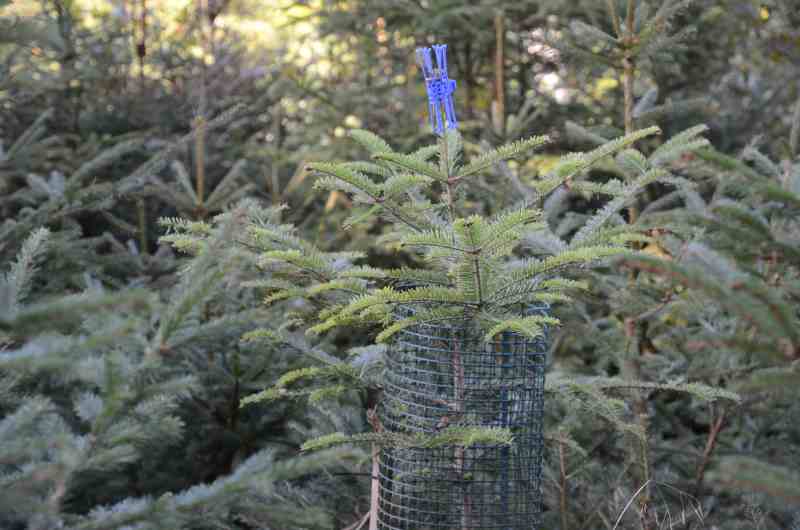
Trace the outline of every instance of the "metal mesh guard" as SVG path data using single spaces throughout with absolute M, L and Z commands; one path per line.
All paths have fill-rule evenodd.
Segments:
M 514 438 L 512 446 L 482 445 L 469 447 L 411 448 L 383 448 L 380 457 L 380 487 L 379 528 L 384 530 L 475 529 L 529 530 L 538 528 L 541 509 L 541 481 L 542 477 L 544 376 L 548 338 L 531 340 L 515 333 L 503 333 L 497 341 L 483 342 L 480 333 L 466 324 L 413 326 L 399 333 L 388 353 L 384 395 L 380 409 L 381 419 L 387 431 L 407 433 L 434 433 L 450 425 L 505 427 L 512 431 Z M 529 307 L 527 314 L 549 314 L 549 307 Z

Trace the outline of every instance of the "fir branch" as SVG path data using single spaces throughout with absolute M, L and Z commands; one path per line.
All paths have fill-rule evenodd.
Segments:
M 439 146 L 434 144 L 433 145 L 423 146 L 409 155 L 422 161 L 427 161 L 439 153 Z
M 83 184 L 84 180 L 90 177 L 97 171 L 117 161 L 127 155 L 141 150 L 144 144 L 144 139 L 137 138 L 120 142 L 108 149 L 104 150 L 96 157 L 83 164 L 66 179 L 67 189 L 74 191 Z
M 602 226 L 606 222 L 619 212 L 626 204 L 634 198 L 639 191 L 649 184 L 655 182 L 668 175 L 667 171 L 660 168 L 653 168 L 639 176 L 634 182 L 624 188 L 623 193 L 607 203 L 602 209 L 591 217 L 581 228 L 575 235 L 570 243 L 570 247 L 574 248 L 582 245 L 589 241 L 600 243 L 594 237 Z
M 184 164 L 177 160 L 174 160 L 170 166 L 174 175 L 175 175 L 177 181 L 183 189 L 186 195 L 189 199 L 191 205 L 197 205 L 199 202 L 194 185 Z
M 704 160 L 724 170 L 741 174 L 756 181 L 761 181 L 765 180 L 765 176 L 754 170 L 741 161 L 733 157 L 724 154 L 711 148 L 695 150 L 695 155 Z
M 53 301 L 42 302 L 22 307 L 13 318 L 0 318 L 0 330 L 11 332 L 13 337 L 23 337 L 40 330 L 42 322 L 48 322 L 48 326 L 69 325 L 83 318 L 86 314 L 100 312 L 112 309 L 118 311 L 122 308 L 129 308 L 140 309 L 148 307 L 151 301 L 149 294 L 142 290 L 130 290 L 122 293 L 89 292 L 61 297 Z
M 196 129 L 172 143 L 154 155 L 147 161 L 115 185 L 115 194 L 125 194 L 140 188 L 146 184 L 150 179 L 170 163 L 174 155 L 186 144 L 195 139 L 200 129 Z M 205 124 L 202 129 L 207 132 L 228 124 L 238 116 L 244 109 L 244 105 L 236 105 Z
M 446 249 L 461 253 L 464 253 L 468 250 L 457 246 L 453 242 L 453 234 L 450 230 L 442 228 L 435 228 L 421 232 L 406 235 L 401 238 L 401 244 L 404 246 L 410 246 L 433 247 Z
M 470 427 L 452 426 L 440 432 L 430 435 L 420 433 L 411 435 L 399 433 L 391 433 L 386 431 L 347 435 L 340 433 L 332 433 L 304 443 L 301 449 L 305 451 L 315 451 L 341 445 L 356 444 L 370 444 L 398 448 L 428 448 L 449 447 L 496 446 L 510 445 L 513 441 L 513 437 L 509 429 L 482 427 Z
M 484 336 L 484 341 L 490 341 L 495 339 L 497 335 L 505 331 L 510 331 L 518 333 L 533 340 L 544 336 L 546 329 L 551 326 L 555 327 L 560 325 L 561 321 L 554 317 L 538 315 L 515 318 L 500 321 L 493 326 Z
M 764 392 L 765 393 L 790 394 L 796 391 L 800 382 L 800 369 L 796 366 L 791 366 L 787 367 L 775 367 L 760 369 L 753 372 L 744 379 L 733 383 L 732 387 L 739 393 L 751 394 Z
M 643 138 L 661 133 L 660 128 L 655 126 L 633 132 L 627 135 L 608 142 L 597 148 L 587 153 L 576 153 L 562 157 L 556 165 L 546 174 L 542 180 L 533 184 L 541 194 L 546 195 L 562 184 L 568 181 L 589 168 L 602 159 L 624 149 Z
M 433 180 L 423 175 L 406 173 L 393 176 L 387 179 L 382 188 L 383 195 L 382 197 L 384 201 L 396 198 L 399 195 L 407 193 L 417 188 L 430 184 Z
M 388 162 L 405 170 L 413 173 L 422 175 L 441 182 L 446 182 L 447 178 L 436 166 L 417 157 L 398 153 L 380 153 L 373 155 L 374 159 Z
M 0 319 L 11 319 L 16 316 L 22 303 L 28 296 L 32 279 L 37 269 L 37 261 L 45 251 L 50 237 L 50 231 L 45 228 L 39 228 L 30 235 L 24 242 L 15 262 L 11 266 L 9 271 L 0 283 L 0 288 L 5 291 L 3 298 L 6 303 L 6 308 L 0 311 Z
M 329 163 L 320 162 L 307 165 L 308 170 L 332 177 L 338 181 L 339 189 L 349 192 L 362 192 L 375 201 L 380 198 L 381 192 L 380 186 L 375 183 L 364 174 L 356 170 L 350 168 L 343 164 Z M 315 183 L 315 189 L 332 189 L 328 180 L 318 180 Z
M 707 131 L 708 127 L 703 124 L 690 128 L 672 137 L 654 151 L 649 158 L 650 163 L 654 166 L 663 166 L 668 164 L 686 154 L 708 146 L 709 144 L 708 140 L 703 138 L 697 138 L 697 136 Z
M 528 151 L 539 147 L 551 141 L 548 136 L 535 136 L 526 139 L 507 144 L 483 154 L 465 166 L 461 167 L 456 174 L 456 179 L 462 179 L 483 171 L 497 163 L 522 155 Z
M 508 210 L 497 215 L 486 223 L 476 223 L 480 230 L 478 236 L 478 245 L 476 249 L 482 252 L 491 254 L 494 250 L 505 246 L 509 242 L 518 243 L 524 233 L 544 228 L 545 224 L 537 222 L 542 218 L 542 211 L 522 205 Z
M 17 139 L 9 148 L 6 152 L 4 158 L 6 160 L 11 160 L 20 155 L 22 151 L 28 148 L 42 136 L 46 130 L 45 126 L 46 122 L 52 118 L 55 112 L 53 109 L 47 109 L 39 115 L 36 119 Z
M 563 268 L 576 265 L 587 264 L 603 258 L 618 255 L 624 252 L 625 248 L 607 245 L 598 245 L 572 249 L 553 256 L 548 257 L 542 260 L 536 259 L 529 259 L 510 269 L 507 281 L 492 294 L 491 299 L 496 300 L 503 297 L 511 287 L 518 285 Z
M 220 209 L 226 205 L 232 203 L 238 198 L 249 192 L 253 189 L 253 184 L 247 184 L 241 185 L 231 190 L 231 188 L 243 175 L 248 163 L 246 159 L 239 159 L 223 177 L 216 186 L 210 195 L 206 199 L 205 204 L 207 209 Z
M 380 153 L 391 153 L 394 151 L 388 143 L 377 135 L 369 131 L 360 129 L 355 129 L 350 131 L 348 136 L 368 150 L 371 155 L 374 155 Z
M 800 476 L 795 472 L 779 466 L 769 464 L 750 457 L 740 456 L 723 456 L 715 470 L 707 475 L 710 481 L 722 483 L 726 485 L 751 491 L 755 490 L 781 499 L 782 502 L 787 502 L 791 505 L 800 506 Z
M 647 171 L 649 167 L 647 159 L 641 152 L 635 149 L 630 148 L 619 152 L 616 157 L 617 164 L 629 175 L 638 175 Z
M 376 311 L 385 317 L 392 305 L 419 305 L 426 306 L 430 304 L 463 308 L 475 305 L 461 290 L 447 287 L 431 286 L 422 286 L 402 291 L 398 291 L 391 287 L 385 287 L 363 295 L 356 296 L 345 306 L 329 314 L 325 320 L 309 329 L 308 334 L 319 334 L 333 328 L 347 324 L 358 318 L 365 318 L 370 311 Z M 422 321 L 418 318 L 407 321 L 409 324 Z M 393 333 L 406 326 L 399 328 L 393 326 Z M 390 335 L 381 334 L 383 340 Z
M 353 170 L 366 174 L 378 176 L 384 179 L 387 179 L 391 177 L 395 174 L 390 168 L 372 162 L 364 161 L 350 161 L 348 162 L 342 162 L 341 165 Z
M 394 280 L 406 283 L 415 284 L 419 284 L 449 286 L 451 283 L 446 274 L 442 272 L 424 269 L 413 269 L 409 268 L 391 269 L 381 269 L 365 266 L 359 266 L 343 271 L 338 275 L 342 278 L 348 278 L 379 279 Z

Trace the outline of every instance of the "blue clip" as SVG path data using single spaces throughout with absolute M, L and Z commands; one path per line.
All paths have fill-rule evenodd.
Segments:
M 457 125 L 453 96 L 456 86 L 456 81 L 449 79 L 446 53 L 448 45 L 434 45 L 433 49 L 436 59 L 436 66 L 434 70 L 430 47 L 423 47 L 416 50 L 417 60 L 422 70 L 425 79 L 428 98 L 429 112 L 431 126 L 435 134 L 442 136 L 445 128 L 456 129 Z M 443 119 L 441 109 L 445 110 Z

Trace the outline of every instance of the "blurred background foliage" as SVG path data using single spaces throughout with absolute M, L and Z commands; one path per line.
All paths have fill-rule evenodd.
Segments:
M 587 149 L 627 131 L 622 52 L 596 31 L 616 34 L 610 7 L 624 13 L 628 1 L 578 0 L 0 0 L 0 269 L 7 273 L 0 308 L 0 436 L 0 490 L 16 492 L 0 501 L 0 526 L 11 528 L 341 528 L 359 519 L 368 506 L 367 460 L 356 450 L 298 458 L 300 443 L 310 435 L 365 428 L 362 406 L 369 396 L 348 395 L 340 408 L 277 403 L 239 413 L 239 399 L 272 384 L 285 368 L 303 366 L 296 351 L 238 337 L 265 323 L 294 332 L 291 311 L 261 307 L 251 284 L 259 279 L 258 256 L 230 244 L 240 226 L 230 207 L 243 198 L 278 207 L 258 214 L 298 226 L 298 234 L 322 248 L 366 251 L 371 264 L 398 265 L 410 259 L 375 243 L 381 221 L 341 229 L 350 207 L 347 195 L 313 193 L 305 162 L 353 158 L 360 149 L 345 138 L 350 128 L 370 129 L 404 152 L 429 143 L 424 86 L 414 59 L 415 46 L 447 42 L 466 152 L 473 155 L 502 142 L 545 133 L 554 139 L 544 152 L 490 170 L 482 192 L 464 198 L 487 214 L 526 192 L 562 153 Z M 770 200 L 789 201 L 785 195 L 754 196 L 747 190 L 754 180 L 800 194 L 795 181 L 800 64 L 800 11 L 793 0 L 708 0 L 637 2 L 642 21 L 671 5 L 676 11 L 653 26 L 652 47 L 640 51 L 632 76 L 634 126 L 660 125 L 663 139 L 640 142 L 647 153 L 679 132 L 703 122 L 713 149 L 672 169 L 698 184 L 696 194 L 675 198 L 671 190 L 651 185 L 641 199 L 644 228 L 674 226 L 648 246 L 649 254 L 706 278 L 745 274 L 780 292 L 783 310 L 798 302 L 796 218 L 781 218 Z M 614 376 L 625 370 L 618 351 L 633 347 L 643 358 L 640 376 L 655 382 L 670 378 L 752 389 L 741 409 L 709 410 L 684 397 L 633 396 L 626 420 L 643 405 L 660 486 L 644 509 L 651 521 L 626 515 L 624 527 L 666 528 L 689 513 L 685 528 L 800 528 L 788 508 L 800 495 L 789 487 L 772 499 L 760 476 L 791 482 L 754 456 L 797 472 L 798 410 L 789 393 L 764 401 L 768 388 L 739 377 L 755 370 L 797 365 L 797 337 L 746 325 L 748 316 L 720 302 L 734 291 L 670 283 L 679 273 L 639 261 L 628 266 L 646 277 L 632 288 L 629 269 L 599 271 L 594 295 L 567 311 L 566 325 L 552 347 L 554 374 Z M 606 422 L 573 415 L 577 397 L 553 399 L 549 430 L 560 426 L 588 452 L 570 461 L 569 482 L 559 461 L 566 445 L 553 442 L 549 456 L 548 528 L 611 528 L 633 493 L 628 454 Z M 207 253 L 185 257 L 161 242 L 163 217 L 202 221 L 228 211 Z M 720 227 L 734 225 L 726 200 L 740 201 L 760 223 L 775 261 L 767 268 Z M 599 203 L 578 191 L 560 195 L 545 210 L 555 234 L 568 238 Z M 721 341 L 758 332 L 769 335 L 759 347 L 784 352 L 764 364 L 750 357 L 754 343 Z M 302 349 L 322 348 L 338 357 L 369 339 L 338 335 Z M 723 464 L 711 477 L 740 489 L 706 488 L 703 477 L 717 447 Z M 659 316 L 631 347 L 630 318 L 643 314 Z M 610 162 L 588 176 L 601 183 L 619 174 Z M 647 204 L 673 204 L 663 218 L 647 217 Z M 36 423 L 44 410 L 56 411 L 58 422 Z M 47 438 L 37 450 L 10 443 Z M 683 252 L 711 256 L 715 258 L 683 263 Z M 143 422 L 156 409 L 164 429 Z M 561 517 L 563 497 L 569 496 L 570 517 Z

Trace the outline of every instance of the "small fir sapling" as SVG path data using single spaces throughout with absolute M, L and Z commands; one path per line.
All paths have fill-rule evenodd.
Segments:
M 673 230 L 685 225 L 698 231 L 681 242 L 685 250 L 671 261 L 644 254 L 624 258 L 624 266 L 663 278 L 668 294 L 663 311 L 686 319 L 687 333 L 672 336 L 672 346 L 676 351 L 703 352 L 703 356 L 693 356 L 689 368 L 706 380 L 715 380 L 743 396 L 738 410 L 726 405 L 713 410 L 706 446 L 694 475 L 693 494 L 699 497 L 708 486 L 768 492 L 779 512 L 800 504 L 800 491 L 793 468 L 800 432 L 791 418 L 797 418 L 798 408 L 792 393 L 800 379 L 797 361 L 800 357 L 800 315 L 797 310 L 800 231 L 800 104 L 797 105 L 785 158 L 777 163 L 750 144 L 737 159 L 710 148 L 698 151 L 699 165 L 719 179 L 716 193 L 707 199 L 694 193 L 688 207 L 668 219 Z M 753 423 L 754 430 L 741 429 L 736 438 L 750 447 L 746 454 L 714 455 L 722 434 L 735 429 L 743 416 Z M 785 426 L 773 435 L 758 435 L 779 422 Z M 726 371 L 714 370 L 719 364 L 727 367 Z
M 473 178 L 496 163 L 547 143 L 547 137 L 534 137 L 496 148 L 467 163 L 462 161 L 461 141 L 452 109 L 445 101 L 446 90 L 434 87 L 441 69 L 426 68 L 422 50 L 423 70 L 434 76 L 425 83 L 434 88 L 429 100 L 432 128 L 442 127 L 438 143 L 405 155 L 397 152 L 376 134 L 357 129 L 349 135 L 370 153 L 370 160 L 338 163 L 314 163 L 308 167 L 320 176 L 315 187 L 350 194 L 355 205 L 346 227 L 378 215 L 386 221 L 387 230 L 376 242 L 411 252 L 415 266 L 387 269 L 362 264 L 366 255 L 356 252 L 325 252 L 296 235 L 294 228 L 253 213 L 236 242 L 261 255 L 260 262 L 270 275 L 251 284 L 266 291 L 269 304 L 298 300 L 282 329 L 252 333 L 252 339 L 279 342 L 306 356 L 312 366 L 289 371 L 272 388 L 244 397 L 242 405 L 273 399 L 310 397 L 316 404 L 358 389 L 372 411 L 381 383 L 382 346 L 371 346 L 354 350 L 349 359 L 338 359 L 290 331 L 303 326 L 312 337 L 339 328 L 376 329 L 378 342 L 386 341 L 406 327 L 427 323 L 469 322 L 488 339 L 506 330 L 530 337 L 538 337 L 543 327 L 559 324 L 553 316 L 523 317 L 517 311 L 527 303 L 569 301 L 569 290 L 586 288 L 586 282 L 557 275 L 627 251 L 627 242 L 648 242 L 648 236 L 622 222 L 619 213 L 650 182 L 676 180 L 665 165 L 694 147 L 691 142 L 697 131 L 669 140 L 649 158 L 633 148 L 634 142 L 661 132 L 654 126 L 603 143 L 590 152 L 565 155 L 545 174 L 532 182 L 534 202 L 541 207 L 558 190 L 569 188 L 613 197 L 569 242 L 560 239 L 543 223 L 538 209 L 527 203 L 516 205 L 490 218 L 464 214 Z M 704 399 L 736 399 L 729 393 L 712 392 L 707 386 L 676 383 L 642 383 L 611 378 L 556 379 L 548 384 L 548 392 L 573 396 L 575 402 L 624 430 L 617 399 L 606 398 L 604 393 L 633 388 L 687 392 Z M 371 442 L 383 445 L 435 444 L 380 431 L 373 421 L 376 432 L 353 436 L 337 434 L 307 443 L 308 449 L 353 442 Z M 613 156 L 631 172 L 630 179 L 597 185 L 579 180 L 592 166 Z M 498 443 L 510 443 L 508 431 L 480 429 L 459 433 L 456 426 L 440 434 L 456 444 L 486 436 Z M 412 306 L 417 309 L 407 318 L 396 318 L 396 306 Z M 573 442 L 563 435 L 548 437 L 572 448 Z M 519 258 L 522 244 L 537 257 Z
M 471 178 L 501 161 L 513 158 L 547 143 L 548 137 L 537 136 L 498 147 L 466 163 L 462 159 L 462 141 L 458 132 L 452 101 L 454 83 L 446 73 L 446 46 L 433 47 L 438 61 L 435 69 L 428 48 L 417 51 L 429 93 L 430 122 L 439 139 L 437 145 L 422 148 L 410 154 L 396 153 L 386 141 L 369 131 L 355 130 L 349 135 L 370 153 L 370 160 L 337 163 L 315 162 L 308 167 L 319 176 L 315 188 L 348 193 L 356 206 L 346 226 L 376 215 L 387 220 L 388 230 L 378 240 L 410 253 L 423 266 L 385 269 L 354 263 L 362 255 L 323 252 L 292 234 L 291 228 L 256 221 L 249 228 L 250 245 L 263 249 L 263 265 L 271 271 L 271 278 L 258 286 L 268 290 L 267 303 L 290 299 L 306 299 L 313 309 L 303 316 L 310 335 L 319 335 L 341 327 L 378 327 L 377 342 L 384 342 L 406 327 L 429 323 L 466 323 L 481 330 L 486 341 L 504 331 L 537 338 L 545 326 L 559 325 L 557 317 L 543 315 L 523 316 L 518 309 L 532 303 L 553 303 L 570 301 L 569 291 L 587 288 L 586 282 L 563 276 L 566 271 L 579 269 L 604 258 L 626 252 L 626 242 L 642 240 L 641 233 L 607 226 L 617 221 L 617 212 L 648 183 L 670 178 L 669 173 L 647 160 L 631 147 L 637 140 L 660 133 L 655 126 L 610 141 L 587 153 L 573 153 L 562 157 L 552 169 L 532 183 L 537 203 L 541 204 L 558 188 L 581 185 L 577 178 L 594 164 L 613 155 L 635 158 L 642 173 L 630 183 L 611 182 L 598 191 L 615 196 L 611 204 L 595 215 L 577 237 L 535 257 L 521 259 L 515 251 L 545 229 L 539 208 L 524 202 L 488 218 L 466 212 L 464 197 L 470 193 Z M 341 365 L 326 360 L 320 369 L 286 375 L 275 387 L 245 398 L 244 404 L 293 395 L 292 385 L 316 389 L 299 393 L 351 389 L 359 370 L 347 369 L 348 375 L 342 378 Z M 414 312 L 398 318 L 395 307 L 414 307 Z
M 668 361 L 673 330 L 659 322 L 670 300 L 660 287 L 661 280 L 635 270 L 624 275 L 612 270 L 593 275 L 593 294 L 603 300 L 604 308 L 598 311 L 596 303 L 575 308 L 587 331 L 563 341 L 561 351 L 574 358 L 585 352 L 593 357 L 597 364 L 631 382 L 630 413 L 617 415 L 612 424 L 619 430 L 634 435 L 625 437 L 628 452 L 635 464 L 628 467 L 626 491 L 631 495 L 646 483 L 636 499 L 644 529 L 653 524 L 652 498 L 655 485 L 653 459 L 648 438 L 659 419 L 652 414 L 654 393 L 646 389 L 687 380 L 687 374 Z M 676 67 L 686 51 L 685 40 L 693 30 L 691 25 L 678 25 L 679 17 L 687 12 L 690 2 L 675 0 L 661 2 L 657 8 L 647 1 L 631 0 L 626 2 L 606 2 L 586 6 L 587 23 L 573 19 L 553 44 L 573 62 L 584 62 L 590 69 L 602 64 L 607 77 L 611 71 L 621 90 L 622 111 L 618 121 L 627 134 L 645 124 L 658 122 L 681 123 L 679 118 L 708 105 L 706 100 L 669 100 L 663 105 L 658 105 L 657 72 Z M 612 194 L 603 209 L 614 213 L 608 229 L 640 233 L 642 238 L 633 246 L 644 254 L 671 258 L 673 234 L 687 235 L 686 227 L 666 222 L 663 216 L 677 205 L 693 202 L 698 195 L 697 186 L 708 184 L 699 178 L 690 161 L 710 142 L 701 136 L 708 128 L 704 125 L 695 125 L 673 136 L 649 153 L 631 150 L 615 158 L 603 171 L 612 175 L 612 182 L 628 185 L 637 181 L 644 170 L 662 171 L 661 183 L 670 185 L 657 201 L 645 202 L 639 194 L 621 201 Z M 604 143 L 609 128 L 587 127 L 569 122 L 566 126 L 568 136 L 581 143 L 597 145 Z M 561 237 L 579 238 L 593 220 L 583 223 L 579 216 L 562 220 L 557 233 Z M 548 216 L 556 217 L 567 205 L 568 194 L 564 193 L 548 204 Z M 695 395 L 700 402 L 714 401 L 712 389 L 703 385 L 708 390 Z M 609 188 L 607 184 L 580 183 L 590 189 Z M 651 86 L 637 101 L 637 88 Z M 566 526 L 568 514 L 563 514 L 562 526 Z M 566 485 L 560 495 L 568 495 Z M 573 513 L 575 522 L 581 519 Z

